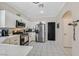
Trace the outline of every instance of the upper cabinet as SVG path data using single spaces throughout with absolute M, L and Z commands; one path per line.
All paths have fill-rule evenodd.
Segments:
M 6 10 L 0 10 L 0 27 L 6 27 L 11 28 L 15 28 L 16 24 L 16 15 Z
M 2 10 L 0 12 L 0 27 L 4 27 L 5 25 L 5 12 L 6 11 Z
M 18 16 L 15 14 L 14 14 L 7 10 L 0 10 L 0 27 L 15 28 L 16 26 L 16 20 L 17 20 L 25 24 L 25 28 L 29 28 L 31 24 L 31 22 L 27 20 L 27 19 L 20 16 Z
M 15 28 L 16 26 L 16 14 L 12 14 L 11 12 L 7 11 L 6 12 L 5 16 L 6 14 L 5 19 L 5 21 L 6 27 Z

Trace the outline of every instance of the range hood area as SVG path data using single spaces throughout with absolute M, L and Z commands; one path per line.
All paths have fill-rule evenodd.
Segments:
M 20 17 L 17 15 L 13 13 L 8 10 L 0 10 L 0 28 L 24 28 L 26 25 L 26 19 L 22 17 Z
M 16 21 L 16 28 L 23 27 L 25 27 L 25 23 L 21 22 L 17 20 Z

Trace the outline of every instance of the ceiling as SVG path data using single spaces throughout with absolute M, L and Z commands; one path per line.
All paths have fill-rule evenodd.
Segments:
M 41 2 L 37 4 L 35 4 L 32 2 L 5 2 L 7 3 L 11 6 L 18 10 L 19 11 L 26 16 L 31 17 L 39 17 L 43 16 L 48 17 L 56 17 L 60 11 L 63 7 L 65 3 L 66 2 Z M 43 8 L 38 6 L 40 4 L 44 4 L 44 7 Z

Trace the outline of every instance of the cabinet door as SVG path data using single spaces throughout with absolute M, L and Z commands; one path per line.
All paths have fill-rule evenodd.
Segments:
M 29 42 L 33 41 L 32 40 L 32 35 L 33 34 L 29 33 Z
M 34 41 L 35 41 L 35 33 L 29 33 L 29 42 Z
M 6 27 L 15 28 L 16 22 L 16 15 L 8 11 L 6 11 L 5 14 L 5 25 Z
M 0 27 L 5 27 L 5 10 L 0 10 Z
M 16 45 L 20 45 L 20 36 L 18 34 L 17 36 L 9 37 L 5 39 L 2 43 L 5 44 L 11 44 Z
M 9 44 L 10 43 L 10 39 L 8 38 L 1 43 L 5 44 Z
M 19 35 L 17 36 L 11 37 L 10 40 L 10 44 L 19 45 L 20 43 L 20 36 Z
M 27 36 L 24 37 L 24 42 L 25 42 L 29 41 L 29 37 Z
M 34 41 L 35 39 L 35 33 L 31 33 L 31 40 Z

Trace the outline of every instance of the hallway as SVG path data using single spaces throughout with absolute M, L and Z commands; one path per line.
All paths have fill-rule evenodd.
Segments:
M 44 43 L 42 43 L 38 42 L 40 43 L 35 42 L 31 42 L 30 46 L 33 46 L 33 48 L 28 55 L 29 56 L 64 56 L 64 52 L 58 45 L 57 46 L 55 41 L 47 41 Z

